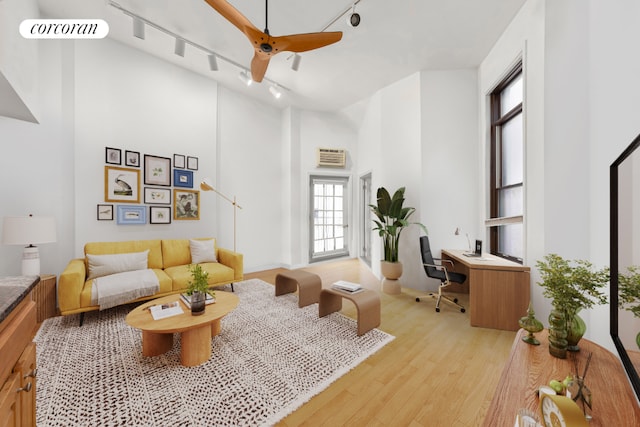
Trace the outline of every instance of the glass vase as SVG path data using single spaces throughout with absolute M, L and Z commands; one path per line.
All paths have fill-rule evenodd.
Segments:
M 205 311 L 205 307 L 206 293 L 202 292 L 193 292 L 191 296 L 191 301 L 190 299 L 191 307 L 191 314 L 195 316 L 196 315 L 202 315 Z
M 567 324 L 565 316 L 565 311 L 554 306 L 549 316 L 549 353 L 553 356 L 558 358 L 565 359 L 567 351 Z
M 580 351 L 578 344 L 580 340 L 584 335 L 586 331 L 586 325 L 583 319 L 575 312 L 570 310 L 565 312 L 567 327 L 567 350 L 575 352 Z

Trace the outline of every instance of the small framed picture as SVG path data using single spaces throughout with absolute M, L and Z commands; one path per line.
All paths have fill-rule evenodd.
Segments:
M 117 205 L 117 224 L 121 225 L 136 224 L 146 224 L 146 206 Z
M 187 156 L 187 169 L 194 170 L 198 170 L 198 158 L 189 156 L 188 158 Z
M 178 154 L 174 154 L 173 158 L 174 160 L 174 167 L 176 168 L 180 168 L 184 169 L 185 167 L 185 156 L 183 155 Z
M 105 181 L 104 185 L 105 189 L 104 202 L 111 202 L 139 203 L 140 199 L 139 191 L 140 187 L 140 171 L 135 169 L 131 169 L 109 166 L 105 166 Z
M 193 172 L 191 171 L 176 169 L 172 170 L 174 171 L 173 178 L 174 186 L 177 187 L 189 188 L 193 188 Z
M 150 185 L 171 186 L 171 159 L 167 158 L 144 154 L 144 184 Z
M 144 203 L 149 204 L 166 204 L 171 205 L 171 189 L 164 188 L 144 187 Z
M 171 206 L 150 206 L 150 224 L 171 224 Z
M 174 220 L 199 220 L 199 191 L 189 190 L 182 190 L 174 189 Z
M 113 219 L 113 205 L 109 204 L 98 204 L 97 207 L 97 220 L 100 221 L 112 221 Z
M 117 165 L 121 165 L 121 149 L 112 148 L 110 147 L 106 147 L 105 150 L 105 163 Z
M 125 166 L 132 167 L 140 167 L 140 154 L 139 152 L 131 151 L 127 151 L 129 150 L 125 151 Z

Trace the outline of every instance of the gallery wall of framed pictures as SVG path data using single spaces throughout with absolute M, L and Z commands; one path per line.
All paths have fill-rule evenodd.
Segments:
M 101 203 L 97 203 L 97 221 L 115 221 L 119 225 L 171 224 L 173 220 L 200 220 L 200 192 L 193 189 L 195 180 L 194 174 L 198 169 L 199 157 L 182 154 L 173 154 L 172 158 L 113 147 L 105 147 L 104 186 L 104 197 Z

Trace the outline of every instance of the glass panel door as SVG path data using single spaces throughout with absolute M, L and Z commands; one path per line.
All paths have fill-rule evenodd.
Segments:
M 347 231 L 348 225 L 348 193 L 347 189 L 348 177 L 328 177 L 312 176 L 310 184 L 311 203 L 310 210 L 312 214 L 310 221 L 311 230 L 310 241 L 310 262 L 349 255 L 348 246 L 348 235 Z

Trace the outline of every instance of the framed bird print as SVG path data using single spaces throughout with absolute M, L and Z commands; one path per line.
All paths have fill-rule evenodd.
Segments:
M 105 193 L 104 200 L 106 202 L 135 203 L 139 203 L 140 199 L 140 170 L 109 166 L 105 166 L 105 178 L 104 189 Z
M 174 189 L 174 220 L 199 220 L 200 211 L 199 210 L 199 191 L 191 190 L 184 190 Z

